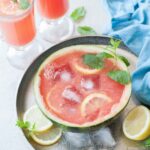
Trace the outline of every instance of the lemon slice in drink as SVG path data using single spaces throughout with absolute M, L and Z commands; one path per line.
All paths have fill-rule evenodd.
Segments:
M 75 69 L 80 73 L 84 75 L 89 75 L 98 74 L 101 69 L 94 69 L 90 68 L 86 65 L 84 65 L 82 61 L 77 59 L 78 60 L 74 60 L 73 63 Z
M 43 114 L 38 107 L 39 106 L 33 106 L 27 110 L 24 115 L 24 118 L 23 119 L 25 123 L 26 121 L 30 122 L 30 124 L 31 128 L 35 123 L 35 132 L 42 132 L 47 130 L 52 127 L 53 123 L 43 115 Z
M 143 140 L 149 136 L 150 134 L 150 113 L 149 109 L 144 106 L 139 106 L 130 111 L 129 113 L 125 119 L 123 123 L 123 131 L 126 137 L 133 140 Z
M 81 115 L 83 116 L 87 116 L 89 112 L 89 114 L 91 114 L 95 112 L 100 109 L 100 108 L 105 100 L 106 101 L 108 102 L 108 103 L 112 101 L 111 98 L 106 95 L 102 93 L 93 93 L 91 94 L 86 97 L 81 105 Z
M 31 136 L 33 140 L 37 143 L 41 145 L 45 145 L 45 146 L 54 144 L 55 143 L 61 138 L 62 134 L 62 130 L 59 128 L 54 126 L 52 127 L 48 130 L 44 132 L 40 133 L 32 133 Z

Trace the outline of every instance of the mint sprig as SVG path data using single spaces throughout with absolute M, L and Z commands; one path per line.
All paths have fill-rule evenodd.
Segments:
M 79 26 L 77 29 L 78 32 L 82 35 L 96 35 L 96 32 L 92 27 L 88 26 Z
M 33 133 L 34 133 L 36 128 L 36 124 L 35 123 L 33 124 L 29 123 L 31 122 L 25 121 L 25 122 L 21 120 L 17 120 L 16 122 L 16 126 L 17 126 L 22 129 L 26 130 L 28 132 L 28 136 L 29 136 Z
M 120 40 L 115 40 L 111 38 L 110 43 L 108 46 L 107 45 L 105 49 L 109 51 L 113 54 L 115 59 L 117 60 L 117 58 L 121 59 L 126 65 L 127 67 L 131 65 L 130 64 L 128 60 L 126 60 L 128 59 L 121 55 L 118 55 L 116 51 L 117 51 L 117 49 L 119 46 L 121 42 Z
M 85 17 L 86 13 L 86 11 L 84 7 L 82 6 L 83 7 L 79 7 L 74 10 L 71 14 L 70 17 L 73 19 L 71 20 L 78 21 Z
M 30 128 L 30 124 L 27 120 L 26 122 L 19 120 L 17 120 L 16 125 L 17 126 L 23 129 L 29 129 Z
M 119 46 L 121 41 L 120 40 L 116 40 L 112 39 L 111 38 L 110 43 L 108 46 L 106 46 L 105 50 L 110 51 L 107 53 L 108 52 L 104 52 L 97 54 L 85 54 L 83 57 L 83 63 L 87 65 L 91 68 L 96 69 L 101 69 L 103 68 L 105 63 L 104 62 L 105 59 L 110 58 L 114 58 L 116 61 L 117 64 L 118 58 L 122 60 L 126 65 L 127 66 L 131 65 L 130 64 L 129 62 L 124 56 L 118 55 L 116 51 Z M 108 77 L 117 82 L 124 85 L 129 84 L 127 83 L 131 82 L 131 78 L 129 73 L 127 72 L 129 71 L 121 70 L 112 70 L 110 71 L 109 71 L 107 75 L 108 75 Z

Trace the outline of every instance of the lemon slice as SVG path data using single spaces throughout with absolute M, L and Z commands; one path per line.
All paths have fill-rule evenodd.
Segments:
M 150 113 L 149 109 L 144 106 L 139 106 L 135 108 L 130 112 L 129 113 L 125 119 L 123 123 L 123 131 L 126 137 L 133 140 L 143 140 L 149 136 L 150 134 Z
M 87 106 L 89 103 L 91 108 L 91 112 L 95 110 L 100 108 L 103 101 L 111 102 L 112 101 L 111 98 L 106 95 L 102 93 L 93 93 L 91 94 L 86 97 L 81 105 L 81 115 L 85 117 L 87 115 L 86 110 Z M 94 101 L 93 104 L 90 104 L 91 100 L 92 101 Z
M 51 145 L 55 143 L 61 138 L 62 134 L 62 130 L 60 128 L 56 127 L 52 126 L 54 127 L 52 127 L 48 130 L 44 132 L 40 133 L 32 133 L 31 136 L 33 140 L 37 143 L 41 145 L 48 146 L 46 145 Z
M 77 62 L 77 60 L 74 61 L 74 66 L 77 71 L 82 74 L 86 75 L 90 75 L 100 73 L 98 72 L 102 69 L 92 69 L 88 67 L 86 67 L 82 64 Z
M 26 121 L 30 122 L 31 126 L 32 127 L 35 123 L 35 132 L 42 132 L 47 130 L 52 127 L 53 123 L 44 116 L 38 107 L 39 106 L 33 106 L 25 112 L 23 120 Z

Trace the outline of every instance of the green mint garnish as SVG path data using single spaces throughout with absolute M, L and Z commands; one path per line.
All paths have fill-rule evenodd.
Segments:
M 99 54 L 86 54 L 83 56 L 83 60 L 84 64 L 88 65 L 90 68 L 95 69 L 102 69 L 104 66 L 104 59 L 109 58 L 110 58 L 114 57 L 110 54 L 105 52 L 103 52 Z
M 30 5 L 29 0 L 19 0 L 19 4 L 21 9 L 27 9 Z
M 108 58 L 114 58 L 116 61 L 117 64 L 118 58 L 122 60 L 126 65 L 127 66 L 131 65 L 130 64 L 128 60 L 123 56 L 117 54 L 116 51 L 120 44 L 120 41 L 111 39 L 110 41 L 110 45 L 106 46 L 105 50 L 110 51 L 108 52 L 104 52 L 97 54 L 85 54 L 83 57 L 83 63 L 87 65 L 91 68 L 96 69 L 102 69 L 104 66 L 104 60 Z M 121 84 L 125 85 L 129 83 L 131 80 L 130 75 L 127 71 L 121 70 L 110 70 L 112 71 L 108 72 L 108 77 L 115 81 L 120 83 Z
M 120 45 L 121 41 L 119 40 L 115 40 L 111 38 L 109 47 L 113 50 L 116 51 L 116 50 Z
M 117 56 L 125 63 L 127 67 L 131 65 L 130 64 L 126 57 L 119 55 Z
M 83 60 L 84 64 L 88 65 L 89 67 L 95 69 L 99 69 L 103 68 L 104 65 L 102 61 L 100 61 L 98 57 L 94 54 L 87 54 L 83 56 Z
M 115 71 L 111 71 L 108 73 L 108 77 L 109 77 L 117 82 L 119 82 L 121 84 L 125 85 L 129 83 L 130 83 L 131 80 L 130 75 L 127 71 L 119 70 L 113 70 Z
M 32 126 L 31 123 L 27 121 L 25 122 L 21 120 L 17 120 L 16 125 L 17 126 L 27 131 L 28 131 L 28 136 L 29 136 L 33 133 L 34 133 L 36 128 L 36 124 L 34 123 Z
M 79 26 L 77 29 L 78 32 L 82 35 L 96 35 L 96 33 L 94 29 L 88 26 Z
M 24 129 L 29 129 L 30 127 L 30 123 L 26 121 L 26 122 L 19 120 L 17 120 L 16 125 L 21 128 Z
M 143 142 L 145 143 L 143 143 L 145 148 L 149 148 L 150 146 L 150 138 L 147 139 Z
M 77 8 L 72 12 L 70 16 L 72 19 L 72 20 L 77 21 L 78 21 L 83 18 L 84 18 L 85 14 L 86 16 L 86 11 L 84 7 L 81 7 Z

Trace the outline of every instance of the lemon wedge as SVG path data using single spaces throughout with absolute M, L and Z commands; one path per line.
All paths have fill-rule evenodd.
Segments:
M 138 106 L 129 112 L 129 113 L 125 119 L 123 123 L 123 131 L 126 137 L 133 140 L 143 140 L 149 136 L 150 134 L 150 113 L 149 109 L 144 106 L 140 105 L 142 106 Z
M 43 115 L 43 114 L 38 107 L 39 106 L 34 105 L 36 106 L 33 106 L 26 111 L 24 115 L 23 120 L 25 123 L 26 121 L 30 122 L 30 126 L 32 127 L 35 123 L 35 132 L 42 132 L 47 130 L 52 127 L 53 123 Z
M 40 133 L 36 133 L 36 132 L 31 134 L 32 139 L 37 143 L 41 145 L 42 145 L 46 146 L 51 145 L 55 143 L 61 138 L 62 134 L 62 130 L 59 128 L 54 126 L 52 127 L 48 130 L 44 132 Z

